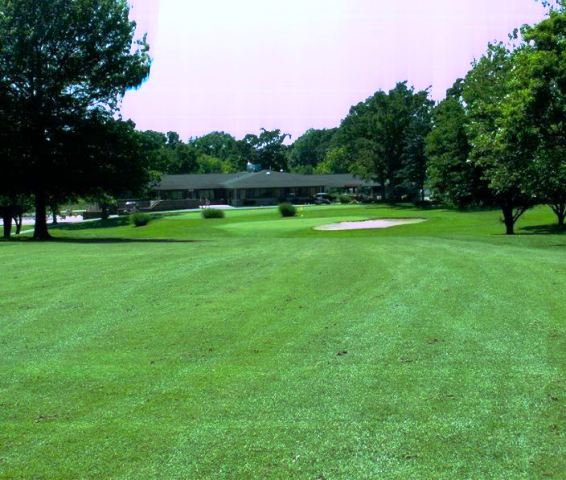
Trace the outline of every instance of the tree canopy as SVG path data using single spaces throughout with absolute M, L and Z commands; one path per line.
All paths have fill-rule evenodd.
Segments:
M 429 98 L 428 91 L 416 91 L 405 82 L 400 82 L 389 92 L 379 91 L 366 100 L 351 108 L 348 115 L 343 121 L 336 135 L 337 143 L 346 148 L 350 158 L 350 170 L 365 177 L 378 179 L 382 186 L 382 198 L 397 199 L 408 195 L 413 197 L 422 195 L 426 170 L 426 160 L 424 152 L 424 140 L 430 128 L 433 103 Z
M 337 129 L 309 129 L 292 144 L 288 152 L 288 165 L 291 170 L 300 173 L 313 173 L 322 162 L 324 162 L 332 146 L 332 142 Z
M 491 198 L 486 182 L 483 178 L 483 170 L 475 164 L 469 160 L 471 148 L 470 141 L 467 131 L 467 120 L 466 110 L 462 95 L 463 85 L 463 79 L 459 79 L 447 92 L 446 97 L 436 107 L 433 114 L 433 128 L 426 138 L 426 154 L 428 158 L 428 178 L 429 184 L 436 196 L 448 204 L 454 205 L 461 209 L 474 205 L 491 204 Z
M 127 89 L 138 87 L 149 74 L 151 61 L 145 37 L 136 36 L 136 24 L 129 19 L 128 0 L 17 0 L 0 0 L 0 212 L 5 222 L 4 235 L 9 237 L 12 219 L 21 211 L 21 205 L 33 198 L 36 215 L 34 238 L 49 238 L 46 219 L 47 208 L 80 196 L 92 198 L 137 194 L 164 174 L 241 172 L 250 163 L 268 169 L 310 173 L 353 173 L 380 183 L 382 201 L 424 201 L 428 187 L 435 198 L 458 207 L 499 205 L 508 234 L 513 233 L 516 221 L 534 204 L 546 203 L 555 211 L 560 227 L 566 220 L 566 7 L 563 1 L 543 2 L 550 7 L 547 18 L 533 26 L 523 26 L 511 36 L 511 42 L 488 45 L 487 51 L 435 106 L 427 90 L 418 91 L 403 81 L 387 92 L 381 90 L 353 107 L 337 128 L 311 129 L 290 144 L 290 135 L 278 129 L 246 134 L 241 140 L 219 130 L 183 141 L 177 132 L 137 131 L 133 123 L 120 120 L 119 105 Z
M 93 174 L 91 184 L 80 175 L 86 170 L 93 172 L 99 165 L 103 172 L 109 166 L 98 158 L 76 156 L 75 147 L 85 142 L 79 138 L 87 133 L 85 124 L 100 133 L 109 133 L 109 123 L 127 89 L 138 86 L 149 75 L 150 61 L 147 44 L 144 38 L 135 39 L 135 23 L 129 20 L 129 8 L 126 0 L 99 0 L 95 2 L 76 0 L 51 0 L 47 2 L 32 0 L 0 0 L 0 90 L 4 93 L 7 116 L 13 120 L 18 136 L 24 139 L 24 150 L 19 157 L 19 164 L 25 172 L 25 189 L 35 196 L 36 217 L 34 238 L 41 239 L 49 238 L 45 215 L 50 196 L 70 196 L 88 193 L 92 188 L 101 188 L 96 182 L 99 176 Z M 116 161 L 124 161 L 123 157 L 113 156 Z M 130 160 L 134 166 L 137 159 L 132 157 Z

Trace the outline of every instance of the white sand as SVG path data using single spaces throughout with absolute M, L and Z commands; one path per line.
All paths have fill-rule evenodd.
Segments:
M 380 229 L 389 228 L 402 225 L 422 223 L 426 219 L 413 218 L 415 219 L 387 219 L 375 220 L 359 221 L 343 222 L 315 227 L 315 230 L 331 231 L 348 230 L 373 229 Z

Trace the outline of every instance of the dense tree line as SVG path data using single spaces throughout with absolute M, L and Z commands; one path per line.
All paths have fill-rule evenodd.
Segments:
M 566 10 L 561 1 L 543 21 L 533 26 L 525 26 L 513 36 L 512 45 L 498 44 L 490 45 L 485 55 L 475 63 L 466 77 L 458 81 L 448 93 L 447 98 L 435 108 L 433 132 L 427 137 L 427 148 L 430 183 L 435 192 L 446 201 L 461 206 L 489 204 L 496 205 L 501 209 L 507 233 L 512 235 L 516 221 L 530 208 L 538 204 L 547 204 L 556 213 L 558 226 L 563 227 L 566 214 Z
M 500 207 L 507 234 L 513 234 L 516 221 L 530 208 L 538 204 L 548 204 L 555 213 L 559 227 L 564 227 L 566 211 L 566 9 L 563 1 L 557 1 L 550 9 L 547 18 L 533 26 L 524 26 L 513 34 L 510 44 L 489 44 L 486 54 L 474 63 L 465 78 L 457 80 L 444 99 L 436 105 L 429 99 L 427 91 L 416 91 L 405 83 L 400 83 L 389 92 L 378 91 L 373 96 L 353 107 L 336 130 L 310 130 L 290 147 L 289 165 L 296 170 L 330 173 L 351 172 L 378 181 L 382 186 L 382 198 L 391 201 L 406 199 L 422 200 L 426 186 L 430 189 L 434 198 L 461 208 L 473 206 L 495 206 Z
M 509 44 L 492 44 L 463 79 L 458 79 L 442 101 L 435 105 L 427 90 L 418 91 L 403 81 L 387 92 L 380 91 L 354 106 L 336 129 L 309 130 L 289 145 L 291 136 L 278 130 L 262 130 L 238 140 L 226 132 L 215 132 L 183 141 L 176 132 L 137 131 L 134 124 L 117 118 L 120 101 L 127 89 L 139 86 L 149 74 L 151 62 L 145 38 L 137 38 L 126 0 L 52 0 L 48 2 L 0 0 L 0 214 L 4 223 L 4 236 L 10 236 L 13 220 L 19 230 L 23 211 L 32 205 L 36 213 L 34 238 L 49 238 L 46 217 L 48 207 L 55 212 L 58 205 L 78 197 L 96 199 L 104 205 L 114 197 L 139 194 L 164 174 L 239 172 L 255 164 L 267 169 L 312 173 L 353 173 L 380 183 L 382 201 L 424 201 L 427 188 L 434 198 L 457 207 L 484 206 L 500 207 L 507 233 L 513 233 L 516 221 L 533 205 L 548 204 L 556 214 L 558 225 L 564 226 L 566 211 L 566 8 L 563 1 L 556 2 L 542 22 L 516 30 Z
M 349 172 L 378 181 L 382 187 L 382 199 L 387 200 L 397 200 L 406 199 L 421 200 L 424 194 L 426 171 L 425 138 L 431 129 L 433 104 L 428 91 L 416 91 L 405 82 L 400 82 L 390 92 L 379 91 L 364 101 L 352 107 L 348 115 L 336 129 L 322 130 L 309 130 L 292 144 L 288 154 L 290 167 L 296 171 L 307 173 L 345 173 Z
M 225 132 L 212 132 L 203 136 L 190 138 L 187 142 L 183 142 L 175 131 L 165 134 L 153 131 L 142 132 L 146 149 L 150 157 L 151 167 L 155 175 L 159 176 L 163 174 L 185 174 L 230 173 L 244 171 L 249 164 L 260 165 L 265 169 L 288 170 L 287 146 L 284 141 L 291 136 L 278 130 L 269 131 L 262 128 L 259 135 L 249 134 L 240 140 Z

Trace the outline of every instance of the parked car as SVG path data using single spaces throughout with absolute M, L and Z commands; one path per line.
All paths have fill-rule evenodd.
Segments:
M 129 201 L 125 203 L 124 208 L 124 214 L 129 214 L 134 213 L 138 210 L 137 207 L 137 203 L 134 201 Z
M 322 192 L 314 195 L 313 199 L 313 203 L 319 205 L 327 204 L 331 204 L 332 203 L 331 196 L 327 193 Z

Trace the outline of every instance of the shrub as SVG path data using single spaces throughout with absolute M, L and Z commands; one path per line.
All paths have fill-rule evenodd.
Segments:
M 421 208 L 430 208 L 433 206 L 433 202 L 432 202 L 429 200 L 416 200 L 414 203 L 415 206 Z
M 343 194 L 339 196 L 339 202 L 342 204 L 349 204 L 352 202 L 352 198 L 348 195 Z
M 282 217 L 292 217 L 296 215 L 297 211 L 296 207 L 290 203 L 286 202 L 279 204 L 278 208 L 280 213 Z
M 216 209 L 210 208 L 206 208 L 202 210 L 202 217 L 205 219 L 213 219 L 224 218 L 225 214 L 223 210 Z
M 131 223 L 137 227 L 140 227 L 145 226 L 151 221 L 151 217 L 149 214 L 141 212 L 135 212 L 137 213 L 133 213 L 130 217 L 131 221 Z

